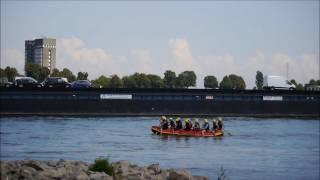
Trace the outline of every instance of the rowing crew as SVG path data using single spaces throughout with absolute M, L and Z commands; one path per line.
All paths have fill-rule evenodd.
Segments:
M 204 118 L 204 122 L 201 129 L 200 124 L 200 123 L 198 118 L 195 118 L 194 122 L 189 118 L 185 118 L 184 120 L 185 124 L 184 127 L 181 118 L 178 117 L 174 120 L 172 117 L 168 118 L 164 117 L 166 116 L 162 116 L 160 119 L 160 126 L 163 130 L 168 129 L 180 130 L 183 129 L 188 131 L 193 130 L 203 130 L 208 131 L 210 130 L 210 126 L 207 118 Z M 217 117 L 219 118 L 214 118 L 212 122 L 212 130 L 214 131 L 219 130 L 223 130 L 223 121 L 221 117 Z

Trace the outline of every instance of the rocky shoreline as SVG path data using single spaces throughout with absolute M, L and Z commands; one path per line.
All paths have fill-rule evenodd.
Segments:
M 31 160 L 25 160 L 5 161 L 1 160 L 1 179 L 6 180 L 24 179 L 41 180 L 75 179 L 78 180 L 148 180 L 209 180 L 209 178 L 204 176 L 194 176 L 189 172 L 185 170 L 171 169 L 161 169 L 159 164 L 154 164 L 147 166 L 140 166 L 133 164 L 129 161 L 125 160 L 111 163 L 113 170 L 113 175 L 106 174 L 105 172 L 98 172 L 90 170 L 91 164 L 85 162 L 79 161 L 72 161 L 62 159 L 58 161 L 47 160 L 49 161 Z

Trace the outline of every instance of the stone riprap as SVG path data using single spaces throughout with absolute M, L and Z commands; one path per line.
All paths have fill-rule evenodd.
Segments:
M 1 160 L 1 179 L 6 180 L 24 179 L 31 180 L 49 180 L 53 179 L 55 180 L 60 179 L 93 180 L 142 180 L 146 179 L 151 180 L 208 180 L 208 177 L 200 176 L 194 176 L 189 172 L 185 170 L 169 169 L 161 169 L 159 164 L 154 164 L 147 166 L 141 167 L 131 163 L 130 161 L 120 161 L 112 163 L 114 170 L 114 174 L 115 175 L 111 176 L 103 172 L 94 172 L 89 170 L 90 164 L 80 161 L 71 161 L 67 160 L 51 161 L 27 160 L 5 161 Z

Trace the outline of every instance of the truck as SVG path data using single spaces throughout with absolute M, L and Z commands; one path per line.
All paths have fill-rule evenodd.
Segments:
M 263 89 L 269 90 L 282 89 L 291 90 L 295 90 L 296 88 L 296 86 L 290 82 L 287 78 L 280 76 L 270 75 L 266 75 L 268 76 L 264 76 L 263 83 Z

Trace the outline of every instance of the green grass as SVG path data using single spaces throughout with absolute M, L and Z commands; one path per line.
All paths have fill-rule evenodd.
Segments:
M 92 164 L 89 168 L 90 171 L 100 172 L 104 172 L 109 175 L 113 176 L 114 174 L 114 168 L 109 159 L 110 158 L 99 158 L 95 160 L 94 164 Z

